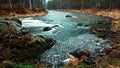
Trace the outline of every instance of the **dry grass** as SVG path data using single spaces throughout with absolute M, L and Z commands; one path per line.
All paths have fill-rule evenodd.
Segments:
M 41 12 L 37 13 L 33 13 L 21 14 L 12 13 L 8 15 L 0 15 L 0 18 L 10 18 L 23 17 L 31 17 L 38 16 L 42 16 L 46 14 L 46 12 Z
M 113 9 L 109 10 L 108 9 L 104 10 L 98 11 L 94 14 L 105 16 L 106 16 L 117 19 L 120 19 L 120 9 Z
M 5 9 L 7 10 L 0 10 L 0 18 L 9 18 L 22 17 L 26 17 L 37 16 L 41 16 L 46 14 L 47 12 L 46 13 L 45 9 L 38 8 L 34 9 L 24 8 L 20 9 L 16 9 L 10 10 Z
M 120 31 L 120 20 L 116 21 L 113 21 L 111 30 L 115 32 L 118 31 Z
M 120 20 L 120 9 L 97 9 L 93 8 L 91 9 L 79 9 L 81 10 L 75 9 L 60 9 L 63 11 L 68 11 L 75 12 L 79 12 L 87 14 L 93 14 L 105 16 L 113 18 L 118 19 Z
M 80 10 L 80 12 L 89 14 L 93 14 L 105 16 L 110 17 L 116 19 L 120 19 L 120 9 L 82 9 L 84 10 Z

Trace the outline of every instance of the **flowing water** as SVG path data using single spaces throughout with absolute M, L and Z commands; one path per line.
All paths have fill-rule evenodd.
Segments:
M 91 24 L 95 23 L 99 20 L 104 20 L 105 18 L 99 16 L 83 14 L 79 13 L 71 12 L 67 12 L 55 11 L 49 10 L 47 15 L 40 17 L 36 17 L 26 18 L 22 19 L 23 24 L 22 26 L 28 30 L 31 34 L 35 36 L 38 35 L 43 35 L 43 36 L 52 38 L 56 40 L 57 42 L 52 48 L 44 52 L 40 60 L 46 62 L 46 63 L 51 65 L 54 68 L 54 67 L 59 65 L 59 63 L 64 61 L 65 59 L 70 58 L 69 53 L 77 49 L 79 49 L 83 50 L 87 49 L 92 53 L 96 52 L 95 51 L 95 49 L 104 47 L 109 47 L 109 44 L 105 42 L 107 41 L 105 40 L 104 40 L 95 36 L 95 35 L 89 33 L 89 30 L 91 26 Z M 51 27 L 54 26 L 57 25 L 58 27 L 51 28 L 53 29 L 49 31 L 43 31 L 43 28 L 47 27 Z M 101 46 L 96 46 L 95 40 L 99 40 L 101 42 L 97 43 Z M 73 17 L 64 17 L 67 15 L 71 15 Z M 81 24 L 78 23 L 82 23 L 82 27 Z

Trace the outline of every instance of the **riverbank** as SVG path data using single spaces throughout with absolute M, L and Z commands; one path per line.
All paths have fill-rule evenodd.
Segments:
M 118 31 L 120 31 L 120 9 L 80 9 L 82 10 L 75 9 L 69 10 L 71 9 L 63 9 L 60 11 L 66 11 L 75 12 L 79 12 L 85 14 L 98 15 L 98 16 L 109 17 L 114 19 L 113 22 L 114 26 L 113 24 L 111 30 L 115 32 Z
M 119 47 L 120 49 L 120 9 L 86 9 L 81 11 L 80 12 L 82 13 L 96 15 L 103 17 L 108 17 L 113 19 L 111 20 L 106 20 L 98 21 L 98 23 L 94 24 L 91 29 L 93 30 L 91 32 L 96 35 L 96 36 L 104 39 L 108 39 L 109 42 L 112 47 L 116 49 L 113 49 L 110 53 L 105 56 L 104 56 L 100 59 L 105 62 L 101 62 L 95 65 L 102 67 L 104 65 L 106 67 L 111 68 L 115 68 L 119 67 L 118 68 L 120 67 L 119 64 L 120 60 L 119 58 L 120 52 Z M 94 64 L 93 66 L 95 66 Z
M 79 9 L 81 10 L 75 9 L 61 9 L 61 11 L 67 11 L 74 12 L 78 12 L 86 14 L 92 14 L 105 16 L 116 19 L 116 20 L 120 20 L 120 9 Z
M 0 12 L 0 18 L 18 18 L 23 17 L 21 18 L 28 17 L 33 17 L 38 16 L 42 16 L 48 13 L 47 12 L 45 9 L 39 8 L 32 9 L 28 8 L 21 8 L 23 9 L 19 9 L 9 10 L 0 10 L 1 14 Z
M 106 17 L 112 18 L 112 20 L 110 20 L 100 21 L 98 22 L 102 24 L 94 24 L 102 27 L 104 28 L 97 27 L 95 25 L 94 28 L 95 26 L 97 30 L 98 29 L 99 30 L 99 29 L 104 29 L 105 28 L 106 29 L 102 31 L 102 30 L 101 31 L 102 32 L 104 33 L 101 33 L 98 31 L 97 31 L 99 35 L 98 36 L 101 34 L 102 35 L 108 39 L 110 40 L 113 45 L 113 46 L 117 46 L 115 45 L 120 46 L 120 41 L 119 43 L 120 38 L 119 40 L 120 36 L 119 37 L 120 33 L 119 30 L 120 32 L 120 9 L 86 9 L 79 12 L 81 12 L 87 14 L 93 14 L 101 16 Z M 106 23 L 105 22 L 109 24 L 107 25 L 103 24 Z M 106 31 L 106 35 L 105 33 Z

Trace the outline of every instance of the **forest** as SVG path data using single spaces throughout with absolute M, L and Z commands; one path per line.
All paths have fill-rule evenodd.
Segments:
M 75 9 L 88 8 L 120 8 L 120 1 L 118 0 L 50 0 L 49 2 L 48 0 L 47 8 L 50 9 Z
M 46 7 L 48 9 L 74 9 L 89 8 L 120 8 L 120 1 L 118 0 L 46 0 L 48 1 L 44 0 L 1 0 L 0 3 L 0 9 L 11 9 L 26 8 L 32 8 L 30 9 L 35 8 L 45 8 Z
M 29 9 L 36 8 L 43 8 L 43 4 L 41 3 L 44 1 L 40 0 L 1 0 L 0 3 L 0 9 L 13 9 L 26 8 L 31 8 Z

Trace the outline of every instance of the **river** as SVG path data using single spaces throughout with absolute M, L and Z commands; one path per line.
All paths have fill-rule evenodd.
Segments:
M 104 20 L 105 18 L 99 16 L 93 15 L 84 14 L 73 12 L 66 12 L 58 11 L 48 10 L 48 14 L 44 16 L 40 17 L 33 17 L 25 18 L 21 19 L 23 23 L 23 25 L 22 26 L 27 29 L 30 33 L 31 34 L 35 36 L 39 35 L 43 35 L 43 36 L 52 38 L 56 40 L 57 42 L 52 48 L 44 52 L 43 55 L 39 58 L 41 58 L 40 60 L 46 63 L 51 65 L 54 68 L 54 66 L 58 66 L 61 61 L 62 63 L 65 59 L 70 58 L 69 53 L 77 49 L 79 49 L 83 50 L 87 49 L 89 50 L 91 54 L 95 52 L 95 49 L 97 49 L 101 48 L 105 46 L 105 47 L 109 47 L 109 44 L 105 42 L 107 41 L 105 40 L 104 40 L 95 36 L 95 35 L 89 33 L 89 31 L 91 27 L 92 24 L 97 22 L 99 20 Z M 43 28 L 47 27 L 51 27 L 54 26 L 56 25 L 58 26 L 51 29 L 53 30 L 47 31 L 43 31 Z M 96 46 L 96 44 L 95 40 L 99 40 L 101 42 L 97 43 L 101 46 Z M 66 15 L 70 15 L 73 17 L 66 17 Z M 79 24 L 80 23 L 82 24 Z

